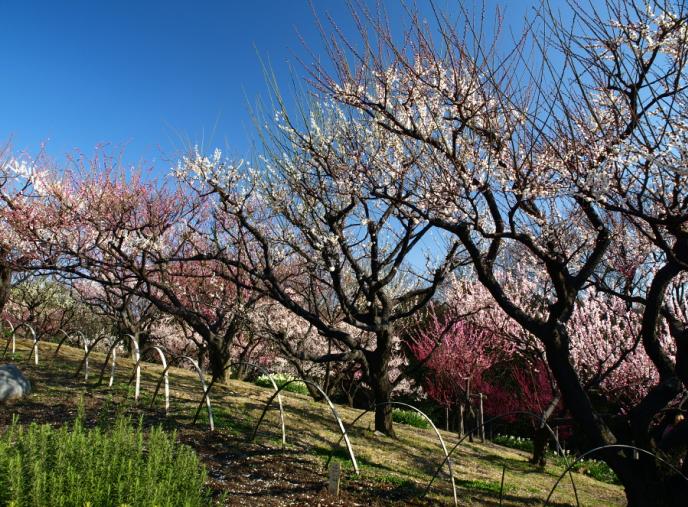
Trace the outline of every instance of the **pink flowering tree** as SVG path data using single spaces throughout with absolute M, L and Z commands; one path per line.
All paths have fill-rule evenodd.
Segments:
M 150 341 L 152 328 L 162 315 L 155 305 L 147 299 L 141 297 L 125 285 L 132 282 L 124 270 L 110 271 L 106 273 L 100 273 L 89 280 L 79 279 L 71 280 L 74 295 L 83 304 L 87 306 L 97 315 L 111 323 L 114 331 L 117 335 L 131 335 L 137 342 L 141 351 Z M 107 283 L 99 283 L 93 280 L 107 280 Z
M 17 232 L 13 226 L 17 213 L 17 209 L 29 202 L 33 202 L 37 199 L 36 186 L 40 187 L 40 177 L 43 171 L 28 156 L 14 157 L 9 144 L 0 145 L 0 313 L 8 302 L 13 282 L 13 274 L 24 271 L 30 259 L 34 259 L 36 254 Z
M 110 159 L 100 154 L 91 161 L 76 159 L 74 168 L 63 177 L 46 177 L 42 185 L 42 205 L 18 210 L 23 215 L 35 215 L 35 220 L 16 220 L 15 227 L 35 251 L 42 252 L 37 265 L 60 273 L 63 277 L 75 280 L 88 280 L 98 284 L 104 293 L 143 303 L 148 311 L 157 310 L 185 322 L 207 345 L 212 374 L 223 380 L 231 357 L 234 339 L 242 332 L 249 313 L 258 297 L 244 285 L 237 285 L 227 273 L 228 268 L 224 264 L 209 260 L 189 261 L 189 257 L 206 247 L 207 236 L 220 229 L 229 230 L 230 223 L 215 224 L 199 196 L 185 195 L 182 189 L 145 181 L 140 175 L 128 175 Z

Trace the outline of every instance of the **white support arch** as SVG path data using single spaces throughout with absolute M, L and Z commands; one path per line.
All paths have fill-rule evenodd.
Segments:
M 135 386 L 135 400 L 138 401 L 140 394 L 141 375 L 140 358 L 141 356 L 138 341 L 135 336 L 129 334 L 125 336 L 130 338 L 132 345 L 132 349 L 134 352 L 136 381 Z
M 151 405 L 152 406 L 160 384 L 160 382 L 164 382 L 165 404 L 165 415 L 169 415 L 169 409 L 170 405 L 169 398 L 169 384 L 168 369 L 169 369 L 166 357 L 161 347 L 155 346 L 151 346 L 143 349 L 137 362 L 136 367 L 138 368 L 142 359 L 146 352 L 150 350 L 155 350 L 160 358 L 163 368 L 163 372 L 161 373 Z M 136 369 L 130 378 L 129 383 L 130 386 L 133 380 L 137 370 Z
M 116 367 L 116 356 L 117 352 L 115 347 L 111 351 L 110 355 L 111 359 L 111 374 L 109 380 L 108 387 L 112 387 L 113 386 Z M 104 366 L 107 364 L 107 359 L 106 362 Z M 101 374 L 101 380 L 102 378 L 102 372 Z
M 88 362 L 89 356 L 92 351 L 99 342 L 108 338 L 114 338 L 110 335 L 104 334 L 97 335 L 91 344 L 83 334 L 84 333 L 79 333 L 83 336 L 85 354 L 75 375 L 75 376 L 79 374 L 81 370 L 85 368 L 85 381 L 87 381 L 89 373 L 88 368 Z M 113 372 L 114 370 L 114 358 L 113 360 Z M 107 365 L 107 358 L 105 363 Z
M 59 341 L 57 346 L 53 355 L 53 359 L 57 357 L 58 353 L 65 341 L 75 336 L 79 339 L 84 350 L 85 355 L 88 351 L 88 340 L 83 332 L 77 330 L 71 333 L 68 333 L 61 328 L 57 331 L 62 333 L 63 335 L 62 339 Z M 85 365 L 86 375 L 86 379 L 88 376 L 88 360 Z
M 240 365 L 252 367 L 265 374 L 269 379 L 274 389 L 278 402 L 278 406 L 280 414 L 280 423 L 282 435 L 282 442 L 283 448 L 286 444 L 286 433 L 283 404 L 279 388 L 270 372 L 262 366 L 253 363 L 242 361 L 236 361 L 225 366 L 229 368 Z M 204 396 L 197 409 L 194 418 L 193 423 L 195 423 L 205 400 L 218 377 L 214 377 L 205 392 Z
M 254 441 L 256 437 L 259 428 L 266 414 L 268 409 L 275 398 L 286 388 L 291 384 L 297 382 L 303 382 L 315 388 L 326 401 L 342 434 L 342 438 L 345 442 L 355 473 L 359 475 L 360 471 L 345 427 L 337 411 L 335 406 L 321 387 L 316 383 L 306 379 L 295 379 L 287 382 L 280 386 L 277 390 L 269 399 L 265 405 L 262 413 L 253 431 L 250 441 Z M 341 442 L 341 438 L 338 443 Z
M 33 343 L 32 348 L 30 352 L 28 360 L 30 360 L 33 355 L 35 365 L 38 365 L 39 363 L 38 345 L 39 341 L 38 337 L 33 327 L 29 323 L 23 322 L 16 326 L 12 332 L 13 349 L 14 348 L 14 344 L 16 332 L 23 327 L 26 327 L 30 332 L 32 336 Z
M 5 349 L 3 353 L 3 357 L 5 356 L 9 347 L 11 342 L 12 348 L 12 357 L 14 358 L 16 351 L 16 342 L 14 334 L 15 329 L 14 326 L 10 320 L 6 318 L 3 322 L 8 324 L 10 329 L 10 333 L 8 339 Z
M 109 387 L 112 387 L 114 381 L 114 377 L 116 365 L 116 346 L 121 342 L 127 339 L 130 339 L 132 344 L 132 350 L 134 351 L 135 369 L 136 380 L 135 391 L 135 400 L 138 400 L 140 393 L 140 353 L 138 343 L 134 337 L 129 334 L 118 338 L 113 341 L 108 350 L 105 361 L 102 368 L 98 382 L 100 384 L 103 378 L 106 365 L 109 358 L 112 358 L 112 363 L 111 374 L 109 382 Z
M 37 366 L 39 362 L 38 355 L 38 338 L 36 332 L 30 324 L 23 322 L 14 327 L 8 319 L 4 319 L 10 326 L 10 334 L 2 356 L 5 357 L 11 343 L 12 346 L 12 356 L 14 357 L 16 350 L 16 332 L 23 327 L 25 327 L 31 332 L 33 343 L 29 357 L 29 361 L 33 355 L 35 364 Z
M 208 395 L 208 389 L 207 385 L 205 381 L 204 374 L 197 361 L 189 356 L 180 356 L 179 359 L 180 361 L 186 359 L 192 364 L 196 371 L 198 375 L 203 391 L 204 398 L 205 398 L 209 421 L 210 430 L 214 432 L 214 422 L 211 403 L 210 398 Z

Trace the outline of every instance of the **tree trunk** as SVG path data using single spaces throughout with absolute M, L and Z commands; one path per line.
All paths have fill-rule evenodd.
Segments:
M 395 439 L 396 437 L 393 427 L 392 410 L 392 405 L 390 404 L 393 387 L 389 377 L 389 370 L 391 359 L 392 340 L 391 331 L 387 326 L 382 326 L 376 334 L 376 351 L 367 354 L 367 358 L 370 384 L 374 397 L 374 401 L 376 405 L 375 414 L 375 430 L 383 433 Z
M 616 473 L 624 487 L 629 507 L 665 507 L 683 505 L 688 494 L 688 482 L 677 476 L 667 476 L 668 468 L 649 456 L 643 456 L 638 460 L 633 460 L 628 453 L 609 452 L 597 456 L 609 464 Z M 577 374 L 571 363 L 568 351 L 568 336 L 562 325 L 551 329 L 551 334 L 542 340 L 545 345 L 547 360 L 555 378 L 565 404 L 588 437 L 590 446 L 600 446 L 616 443 L 615 435 L 594 409 L 590 400 L 580 382 Z
M 549 336 L 540 337 L 545 346 L 547 362 L 551 369 L 561 393 L 565 406 L 569 409 L 588 437 L 592 445 L 599 446 L 616 443 L 616 439 L 610 429 L 594 408 L 587 394 L 581 384 L 578 375 L 571 362 L 568 347 L 569 339 L 565 329 L 562 325 L 550 330 Z
M 240 364 L 236 366 L 236 371 L 234 375 L 232 376 L 238 380 L 243 381 L 247 378 L 249 371 L 248 373 L 248 368 L 249 367 L 244 364 Z
M 11 288 L 11 284 L 12 272 L 11 268 L 4 263 L 0 262 L 0 313 L 3 309 L 8 300 Z
M 392 409 L 392 405 L 382 405 L 376 407 L 375 414 L 375 430 L 385 434 L 393 438 L 397 438 L 393 428 Z M 376 400 L 382 400 L 384 395 L 382 391 L 378 389 L 376 392 Z
M 464 413 L 466 421 L 465 425 L 469 434 L 469 442 L 474 442 L 474 436 L 476 436 L 477 420 L 474 408 L 470 402 L 467 402 L 467 406 Z
M 196 356 L 198 364 L 201 369 L 201 370 L 205 371 L 205 362 L 207 357 L 207 353 L 208 351 L 207 347 L 204 343 L 203 345 L 197 347 L 197 352 Z
M 371 370 L 370 381 L 372 390 L 374 397 L 374 403 L 376 404 L 375 413 L 375 430 L 383 433 L 391 437 L 396 438 L 393 427 L 392 412 L 392 405 L 390 404 L 393 387 L 389 379 L 389 376 L 385 368 L 374 373 Z
M 538 426 L 535 430 L 533 440 L 533 455 L 530 460 L 530 463 L 544 468 L 546 464 L 546 450 L 549 437 L 549 432 L 545 426 Z
M 547 422 L 553 413 L 560 401 L 560 396 L 556 395 L 542 413 L 540 422 L 537 426 L 534 434 L 533 443 L 533 455 L 530 460 L 530 463 L 543 467 L 546 465 L 546 448 L 550 435 L 549 430 L 547 427 Z
M 221 339 L 211 340 L 207 349 L 211 374 L 215 380 L 224 383 L 228 377 L 229 364 L 231 363 L 230 348 L 225 346 Z
M 673 507 L 685 505 L 686 496 L 688 495 L 688 482 L 679 476 L 675 476 L 662 479 L 650 478 L 647 474 L 642 466 L 637 466 L 633 474 L 624 481 L 625 487 L 625 492 L 628 503 L 628 507 Z M 648 463 L 656 472 L 659 468 L 653 463 Z

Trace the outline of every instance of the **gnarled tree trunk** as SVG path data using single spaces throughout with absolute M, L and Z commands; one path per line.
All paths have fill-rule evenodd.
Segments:
M 376 350 L 367 354 L 367 358 L 369 374 L 369 379 L 374 397 L 375 409 L 375 430 L 391 437 L 397 438 L 393 428 L 392 407 L 390 404 L 393 387 L 389 377 L 389 368 L 391 360 L 391 332 L 389 328 L 385 326 L 377 332 L 377 345 Z

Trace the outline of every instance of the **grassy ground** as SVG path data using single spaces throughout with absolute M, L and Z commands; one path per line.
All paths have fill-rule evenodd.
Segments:
M 95 385 L 104 355 L 93 352 L 89 382 L 74 376 L 84 352 L 63 345 L 57 358 L 53 358 L 54 344 L 41 343 L 40 366 L 27 362 L 29 343 L 19 341 L 16 362 L 34 385 L 34 393 L 28 398 L 0 409 L 0 430 L 16 416 L 23 422 L 37 421 L 60 425 L 73 420 L 81 399 L 85 407 L 87 424 L 122 411 L 143 415 L 145 425 L 159 424 L 178 430 L 179 439 L 195 448 L 208 468 L 209 485 L 218 504 L 239 505 L 338 505 L 453 504 L 446 466 L 424 498 L 425 487 L 444 457 L 435 432 L 396 424 L 397 441 L 372 432 L 373 414 L 367 414 L 351 429 L 348 424 L 361 412 L 337 405 L 337 411 L 347 427 L 361 474 L 356 475 L 344 447 L 336 445 L 341 434 L 329 407 L 300 394 L 283 392 L 287 443 L 283 449 L 277 403 L 268 412 L 253 442 L 249 438 L 273 390 L 238 381 L 213 386 L 211 394 L 216 430 L 208 432 L 208 420 L 204 409 L 195 425 L 192 419 L 202 395 L 198 378 L 192 371 L 170 368 L 171 407 L 169 416 L 164 415 L 162 389 L 151 408 L 152 397 L 161 367 L 147 363 L 143 365 L 141 395 L 138 405 L 133 402 L 133 387 L 126 387 L 132 372 L 132 362 L 125 358 L 118 361 L 114 388 L 107 388 L 109 365 L 102 386 Z M 501 504 L 505 506 L 541 505 L 563 469 L 553 465 L 541 471 L 528 464 L 526 453 L 493 444 L 463 443 L 452 456 L 459 505 L 500 505 L 500 483 L 504 470 L 504 485 Z M 573 477 L 581 505 L 625 505 L 622 488 L 575 473 Z M 331 452 L 344 470 L 341 496 L 336 500 L 326 495 L 327 472 L 324 465 Z M 571 481 L 567 478 L 556 489 L 551 505 L 576 505 Z M 457 442 L 456 435 L 440 431 L 449 449 Z

